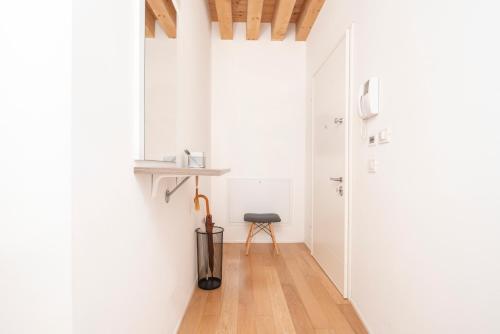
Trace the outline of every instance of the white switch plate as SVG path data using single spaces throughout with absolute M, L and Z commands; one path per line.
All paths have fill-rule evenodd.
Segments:
M 369 161 L 368 159 L 368 172 L 371 173 L 376 173 L 378 168 L 378 161 L 374 159 L 370 159 Z
M 392 134 L 390 130 L 390 129 L 387 128 L 382 130 L 378 133 L 378 142 L 379 144 L 383 144 L 390 143 L 392 139 Z

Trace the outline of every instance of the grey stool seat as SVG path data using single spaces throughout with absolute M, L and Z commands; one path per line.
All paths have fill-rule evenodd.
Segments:
M 279 215 L 274 213 L 267 213 L 261 214 L 251 213 L 247 213 L 245 214 L 244 215 L 244 221 L 248 222 L 259 223 L 274 223 L 281 222 L 281 219 Z
M 279 254 L 279 249 L 276 240 L 273 225 L 271 224 L 281 222 L 281 219 L 279 215 L 274 213 L 261 213 L 263 214 L 255 213 L 245 213 L 244 216 L 244 221 L 251 223 L 248 233 L 246 243 L 246 255 L 249 255 L 250 245 L 254 236 L 261 231 L 265 232 L 271 236 L 273 244 L 276 254 Z M 258 229 L 254 233 L 254 228 Z

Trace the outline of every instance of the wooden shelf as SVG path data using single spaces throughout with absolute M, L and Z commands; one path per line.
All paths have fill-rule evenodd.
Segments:
M 139 174 L 160 174 L 166 177 L 171 176 L 171 177 L 186 176 L 220 176 L 230 172 L 230 169 L 197 168 L 183 168 L 177 167 L 173 164 L 168 162 L 156 161 L 135 161 L 134 173 Z
M 165 195 L 165 201 L 168 203 L 171 197 L 175 192 L 179 188 L 192 176 L 220 176 L 230 172 L 230 169 L 197 168 L 185 168 L 175 167 L 175 164 L 168 162 L 140 160 L 136 160 L 134 167 L 134 174 L 144 174 L 151 175 L 151 180 L 152 184 L 151 189 L 151 193 L 153 197 L 157 197 L 160 186 L 160 182 L 164 179 L 175 179 L 176 183 L 173 189 L 167 189 Z M 181 177 L 181 181 L 177 180 Z

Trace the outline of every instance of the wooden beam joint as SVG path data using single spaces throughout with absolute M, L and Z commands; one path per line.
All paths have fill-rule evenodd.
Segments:
M 265 2 L 262 0 L 248 0 L 247 5 L 247 15 L 246 32 L 246 36 L 247 40 L 255 40 L 259 39 L 260 35 L 260 28 L 262 17 L 263 3 Z
M 280 41 L 284 39 L 288 30 L 288 26 L 292 15 L 296 0 L 277 0 L 275 6 L 273 18 L 272 23 L 272 34 L 271 39 Z
M 171 0 L 147 0 L 147 2 L 165 33 L 169 38 L 176 38 L 176 11 L 174 6 Z
M 155 36 L 155 28 L 156 18 L 149 5 L 146 2 L 145 11 L 145 37 L 148 38 L 154 38 Z
M 233 39 L 233 26 L 232 11 L 232 7 L 231 0 L 215 0 L 215 3 L 217 14 L 221 39 L 225 40 L 229 40 Z
M 298 20 L 296 26 L 296 41 L 304 41 L 306 40 L 325 1 L 326 0 L 305 0 L 304 7 Z

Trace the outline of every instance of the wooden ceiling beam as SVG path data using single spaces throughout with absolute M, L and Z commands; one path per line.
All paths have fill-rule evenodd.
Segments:
M 154 38 L 155 36 L 155 26 L 156 18 L 148 4 L 146 2 L 145 11 L 145 37 L 148 38 Z
M 232 7 L 231 0 L 215 0 L 215 5 L 218 19 L 220 35 L 221 35 L 221 39 L 225 40 L 229 40 L 233 39 L 233 26 L 232 11 Z
M 262 0 L 248 0 L 247 5 L 247 15 L 246 32 L 246 36 L 247 40 L 255 40 L 259 39 L 260 35 L 260 28 L 262 17 L 263 3 L 265 2 Z
M 171 0 L 146 0 L 158 20 L 162 28 L 166 34 L 170 38 L 176 38 L 176 11 Z
M 296 0 L 277 0 L 275 5 L 273 18 L 272 23 L 272 31 L 271 40 L 283 40 L 285 37 L 287 32 L 290 19 L 292 15 Z
M 326 0 L 306 0 L 303 8 L 296 25 L 296 41 L 304 41 L 306 40 L 325 1 Z

